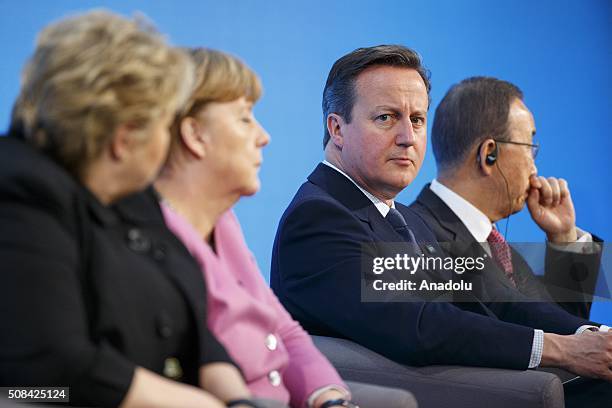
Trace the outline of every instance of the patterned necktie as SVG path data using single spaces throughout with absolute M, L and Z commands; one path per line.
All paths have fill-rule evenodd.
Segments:
M 413 232 L 409 229 L 405 219 L 401 213 L 395 208 L 390 208 L 389 212 L 385 218 L 398 233 L 404 238 L 406 242 L 416 244 L 417 242 Z
M 487 239 L 491 250 L 492 257 L 503 271 L 514 287 L 518 287 L 514 278 L 513 270 L 510 247 L 502 236 L 494 226 Z

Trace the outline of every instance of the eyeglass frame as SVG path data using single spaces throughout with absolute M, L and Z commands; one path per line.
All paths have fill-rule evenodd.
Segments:
M 505 140 L 492 139 L 496 142 L 499 143 L 513 144 L 516 145 L 529 146 L 531 149 L 531 151 L 533 159 L 537 157 L 540 147 L 539 143 L 533 144 L 528 143 Z

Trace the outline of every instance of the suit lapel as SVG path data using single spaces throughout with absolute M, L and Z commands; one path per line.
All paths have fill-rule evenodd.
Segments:
M 323 189 L 347 208 L 358 218 L 369 226 L 378 241 L 385 242 L 403 242 L 404 240 L 402 236 L 394 230 L 392 226 L 387 222 L 369 198 L 365 196 L 361 190 L 351 181 L 346 177 L 337 171 L 324 164 L 320 163 L 307 179 Z
M 349 179 L 337 171 L 324 164 L 320 163 L 310 175 L 307 179 L 320 187 L 350 210 L 358 219 L 368 226 L 371 231 L 375 241 L 386 243 L 404 243 L 405 239 L 398 233 L 393 228 L 378 210 L 369 198 L 365 196 L 361 190 Z M 423 254 L 429 255 L 441 256 L 442 254 L 435 250 L 416 235 L 417 244 Z M 428 271 L 431 273 L 446 280 L 453 276 L 443 271 Z M 397 208 L 406 216 L 403 205 Z M 407 220 L 409 226 L 413 216 L 411 213 Z M 415 255 L 415 248 L 410 248 L 408 252 Z
M 320 163 L 308 177 L 309 181 L 325 190 L 326 192 L 341 203 L 352 212 L 358 213 L 373 204 L 349 179 L 334 169 L 322 163 Z
M 451 209 L 429 188 L 429 183 L 422 190 L 417 198 L 417 202 L 424 206 L 438 223 L 448 234 L 451 239 L 447 243 L 451 245 L 450 252 L 456 256 L 466 256 L 473 252 L 476 241 L 463 223 Z
M 442 243 L 448 245 L 448 248 L 444 248 L 452 257 L 477 257 L 481 256 L 485 257 L 485 267 L 484 271 L 492 277 L 496 278 L 505 286 L 509 288 L 515 289 L 496 262 L 488 255 L 480 243 L 477 242 L 465 225 L 451 209 L 429 188 L 430 184 L 427 184 L 420 193 L 416 201 L 428 210 L 430 214 L 434 217 L 439 224 L 452 238 L 448 243 Z

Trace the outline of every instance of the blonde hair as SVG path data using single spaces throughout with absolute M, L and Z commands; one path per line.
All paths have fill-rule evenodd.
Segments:
M 244 96 L 248 101 L 254 103 L 261 97 L 262 91 L 261 81 L 254 71 L 238 58 L 220 51 L 202 48 L 187 49 L 195 65 L 195 82 L 193 91 L 181 113 L 177 115 L 171 128 L 172 138 L 172 149 L 178 148 L 180 137 L 180 123 L 186 117 L 196 115 L 207 103 L 216 102 L 229 102 Z
M 98 157 L 111 140 L 114 131 L 118 125 L 125 124 L 139 128 L 145 127 L 167 110 L 175 111 L 184 103 L 192 90 L 193 78 L 193 64 L 183 51 L 169 46 L 158 32 L 142 18 L 130 20 L 107 11 L 93 11 L 88 13 L 67 18 L 46 27 L 39 35 L 35 51 L 23 70 L 21 91 L 13 110 L 11 128 L 19 131 L 25 139 L 38 148 L 46 151 L 71 172 L 78 174 L 87 162 Z

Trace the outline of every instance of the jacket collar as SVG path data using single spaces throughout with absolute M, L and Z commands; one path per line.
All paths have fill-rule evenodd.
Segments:
M 334 169 L 324 164 L 320 163 L 308 177 L 309 181 L 323 189 L 330 195 L 348 209 L 359 219 L 368 224 L 376 237 L 382 242 L 403 242 L 404 238 L 399 235 L 382 215 L 370 199 L 366 197 L 352 181 Z M 401 212 L 407 220 L 411 218 L 411 215 L 406 213 L 409 209 L 396 202 L 396 209 Z M 419 242 L 419 246 L 424 253 L 430 253 L 429 249 L 425 247 Z
M 452 242 L 454 249 L 459 251 L 460 254 L 467 252 L 468 248 L 474 244 L 475 240 L 463 223 L 457 216 L 430 188 L 429 182 L 423 188 L 415 201 L 427 209 L 431 215 L 453 238 Z
M 111 206 L 107 206 L 101 203 L 94 195 L 91 191 L 84 186 L 81 185 L 81 189 L 80 193 L 84 200 L 85 205 L 89 214 L 92 218 L 94 220 L 104 227 L 111 227 L 116 225 L 119 223 L 119 219 L 117 215 L 113 210 Z
M 323 163 L 319 163 L 313 172 L 308 176 L 308 180 L 321 188 L 347 208 L 363 221 L 370 223 L 371 210 L 378 212 L 372 202 L 349 180 L 342 174 Z M 384 220 L 379 212 L 379 217 Z
M 460 219 L 467 229 L 477 242 L 485 242 L 490 234 L 493 227 L 491 222 L 487 216 L 477 207 L 462 196 L 440 182 L 433 180 L 428 189 L 435 194 L 440 200 L 444 202 L 453 213 Z
M 422 205 L 450 235 L 455 238 L 446 245 L 450 245 L 449 253 L 455 256 L 486 256 L 486 269 L 503 278 L 501 280 L 505 286 L 511 287 L 504 276 L 503 272 L 492 259 L 488 256 L 484 250 L 471 234 L 463 223 L 451 209 L 429 188 L 429 182 L 422 190 L 416 200 L 416 202 Z
M 121 200 L 112 206 L 114 209 L 123 220 L 137 225 L 165 225 L 161 209 L 159 205 L 160 197 L 156 190 L 152 187 L 148 187 L 146 190 L 131 195 Z

